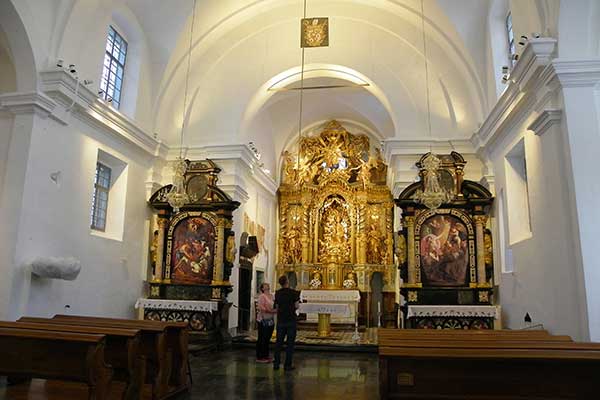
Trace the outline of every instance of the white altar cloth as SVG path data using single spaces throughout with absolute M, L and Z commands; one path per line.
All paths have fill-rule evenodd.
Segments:
M 408 318 L 415 317 L 485 317 L 498 319 L 500 314 L 498 306 L 456 305 L 408 305 L 407 316 Z
M 349 304 L 335 303 L 300 303 L 299 311 L 300 313 L 315 314 L 328 314 L 340 316 L 345 317 L 351 317 L 351 309 Z
M 360 294 L 358 290 L 302 290 L 300 296 L 301 301 L 314 302 L 322 301 L 329 302 L 356 302 L 360 301 Z
M 331 323 L 348 324 L 355 324 L 358 310 L 358 303 L 360 300 L 360 292 L 357 290 L 302 290 L 300 296 L 301 301 L 307 303 L 302 303 L 300 304 L 323 303 L 338 304 L 349 308 L 349 314 L 341 315 L 333 314 L 331 318 Z M 307 322 L 317 322 L 318 318 L 318 313 L 311 312 L 307 312 Z
M 151 309 L 170 310 L 193 311 L 208 311 L 210 312 L 218 310 L 218 302 L 212 301 L 181 300 L 154 299 L 140 298 L 135 303 L 135 309 Z

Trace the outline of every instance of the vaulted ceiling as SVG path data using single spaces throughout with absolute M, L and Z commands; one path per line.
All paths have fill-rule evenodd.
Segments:
M 485 113 L 487 96 L 483 85 L 485 60 L 485 20 L 489 6 L 486 0 L 425 0 L 425 26 L 430 93 L 431 135 L 428 129 L 423 36 L 420 0 L 307 0 L 307 16 L 327 16 L 330 20 L 330 44 L 328 48 L 307 49 L 305 55 L 306 85 L 320 85 L 327 81 L 351 87 L 334 89 L 312 90 L 304 92 L 302 126 L 307 127 L 334 118 L 359 126 L 376 138 L 465 138 L 470 136 Z M 302 1 L 294 0 L 199 1 L 197 6 L 188 97 L 186 146 L 254 141 L 264 153 L 279 154 L 298 131 L 299 91 L 271 90 L 275 83 L 280 88 L 297 85 L 300 76 L 299 19 L 302 15 Z M 178 1 L 177 6 L 156 0 L 126 0 L 146 32 L 157 77 L 162 76 L 156 91 L 154 130 L 169 144 L 177 144 L 181 125 L 191 17 L 191 1 Z M 368 85 L 356 86 L 356 79 Z

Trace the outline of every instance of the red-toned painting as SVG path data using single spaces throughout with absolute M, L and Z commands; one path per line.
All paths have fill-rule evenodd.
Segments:
M 464 286 L 467 282 L 468 260 L 468 238 L 467 229 L 463 222 L 454 216 L 444 215 L 436 215 L 426 220 L 421 227 L 420 256 L 423 283 L 432 286 Z
M 206 219 L 199 217 L 191 217 L 183 220 L 177 225 L 173 233 L 173 244 L 171 265 L 172 265 L 171 277 L 174 282 L 187 283 L 210 284 L 212 279 L 214 260 L 215 238 L 215 229 L 212 223 Z

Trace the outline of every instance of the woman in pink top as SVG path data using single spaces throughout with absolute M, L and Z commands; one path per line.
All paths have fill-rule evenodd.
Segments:
M 267 283 L 262 283 L 260 287 L 260 294 L 258 298 L 257 305 L 258 311 L 257 315 L 258 335 L 256 351 L 257 362 L 268 363 L 273 360 L 269 357 L 269 344 L 274 328 L 274 316 L 277 312 L 273 308 L 274 299 L 272 294 L 270 292 L 270 285 Z

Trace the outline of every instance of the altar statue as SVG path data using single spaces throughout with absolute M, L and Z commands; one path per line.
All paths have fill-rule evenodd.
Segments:
M 327 261 L 342 262 L 345 258 L 349 249 L 348 246 L 346 234 L 346 229 L 344 225 L 344 217 L 342 214 L 343 211 L 337 208 L 331 207 L 328 212 L 323 225 L 323 239 L 319 241 L 321 248 L 320 255 L 322 260 Z
M 289 263 L 298 263 L 301 261 L 302 251 L 302 247 L 300 230 L 297 226 L 293 226 L 283 235 L 286 240 L 286 254 Z
M 367 233 L 367 262 L 372 264 L 376 264 L 381 262 L 382 256 L 382 236 L 379 230 L 375 224 L 371 224 L 368 232 Z

